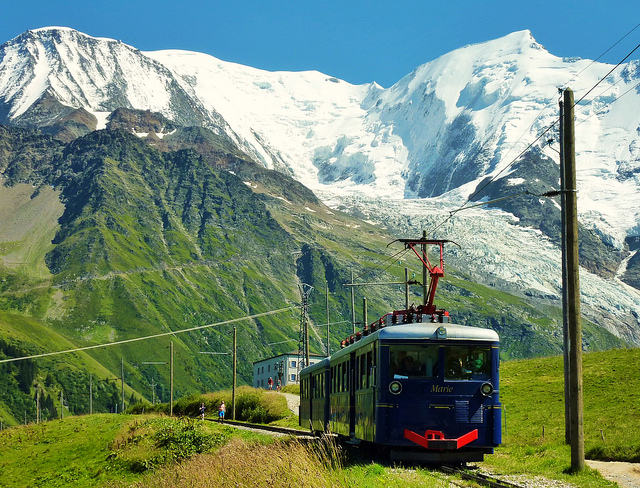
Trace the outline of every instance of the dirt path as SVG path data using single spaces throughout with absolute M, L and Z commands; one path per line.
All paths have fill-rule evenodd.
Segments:
M 295 414 L 298 415 L 299 411 L 300 399 L 298 395 L 286 393 L 280 393 L 286 397 L 289 409 Z
M 640 488 L 640 463 L 614 462 L 607 462 L 587 460 L 586 464 L 590 467 L 598 470 L 605 479 L 616 482 L 621 488 Z

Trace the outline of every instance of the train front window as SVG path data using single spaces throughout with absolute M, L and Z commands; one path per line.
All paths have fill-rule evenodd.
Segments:
M 491 347 L 465 346 L 447 346 L 445 349 L 445 380 L 489 380 L 491 371 Z
M 390 355 L 390 377 L 394 379 L 403 378 L 432 378 L 438 375 L 437 365 L 438 361 L 438 346 L 434 345 L 393 345 L 389 347 Z

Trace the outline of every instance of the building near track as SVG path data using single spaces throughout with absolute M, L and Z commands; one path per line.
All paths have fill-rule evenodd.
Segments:
M 299 380 L 299 372 L 305 367 L 300 364 L 303 357 L 297 350 L 289 353 L 279 355 L 257 361 L 253 363 L 253 387 L 267 389 L 269 376 L 273 379 L 273 388 L 275 391 L 277 378 L 281 379 L 281 386 L 283 387 L 289 384 L 298 384 Z M 310 366 L 325 358 L 325 356 L 310 354 Z

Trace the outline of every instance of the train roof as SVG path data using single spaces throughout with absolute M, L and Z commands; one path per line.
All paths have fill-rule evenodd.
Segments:
M 378 333 L 381 340 L 388 339 L 414 339 L 437 340 L 464 340 L 498 342 L 499 337 L 495 330 L 476 327 L 447 323 L 428 323 L 420 323 L 402 324 L 390 326 L 380 329 Z
M 309 374 L 318 369 L 323 370 L 327 368 L 329 366 L 330 362 L 330 358 L 325 358 L 320 361 L 304 368 L 300 371 L 300 375 L 307 374 Z
M 375 340 L 379 340 L 383 341 L 410 340 L 441 341 L 471 341 L 490 342 L 495 343 L 499 342 L 499 337 L 495 330 L 476 327 L 447 323 L 439 323 L 424 322 L 420 323 L 416 323 L 392 325 L 379 329 L 375 332 L 368 335 L 342 349 L 331 356 L 333 358 L 339 357 Z
M 418 323 L 391 325 L 380 329 L 366 336 L 335 353 L 329 358 L 324 359 L 302 370 L 307 374 L 318 369 L 325 369 L 331 360 L 349 354 L 356 349 L 376 340 L 385 341 L 415 340 L 434 341 L 465 341 L 495 343 L 499 342 L 499 336 L 495 330 L 449 323 L 439 323 L 423 322 Z

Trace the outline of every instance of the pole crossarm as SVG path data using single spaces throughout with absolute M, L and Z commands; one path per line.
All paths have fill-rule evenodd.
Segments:
M 406 284 L 413 285 L 420 285 L 421 283 L 416 280 L 408 280 L 410 281 L 392 282 L 376 282 L 354 283 L 346 283 L 342 285 L 345 287 L 355 287 L 361 286 L 384 285 L 402 285 Z

